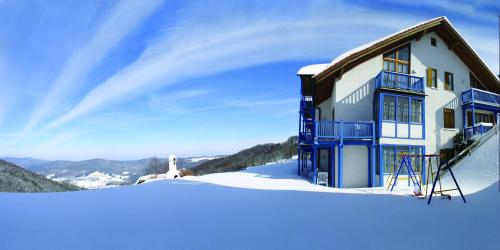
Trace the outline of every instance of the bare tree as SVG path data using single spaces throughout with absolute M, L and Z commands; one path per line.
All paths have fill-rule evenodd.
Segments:
M 163 174 L 167 172 L 168 172 L 168 161 L 159 159 L 156 156 L 152 158 L 151 159 L 148 165 L 145 170 L 145 174 L 149 175 L 150 174 Z

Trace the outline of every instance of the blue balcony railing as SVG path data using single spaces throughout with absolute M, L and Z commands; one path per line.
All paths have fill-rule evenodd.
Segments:
M 316 126 L 315 130 L 317 139 L 374 139 L 374 121 L 357 121 L 353 122 L 349 121 L 316 121 Z
M 481 123 L 477 125 L 472 127 L 468 127 L 464 129 L 464 134 L 466 138 L 469 138 L 473 136 L 474 135 L 480 135 L 484 134 L 490 130 L 493 126 L 493 124 L 485 124 Z
M 479 103 L 487 105 L 500 107 L 500 95 L 486 91 L 473 88 L 470 89 L 462 93 L 462 104 L 477 103 Z
M 389 88 L 399 90 L 415 92 L 420 93 L 424 93 L 424 82 L 422 77 L 411 76 L 411 75 L 392 72 L 382 71 L 376 76 L 375 82 L 377 88 Z

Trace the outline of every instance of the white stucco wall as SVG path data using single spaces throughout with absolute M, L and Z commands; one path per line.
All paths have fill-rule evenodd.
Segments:
M 426 86 L 426 71 L 429 66 L 437 70 L 437 89 L 426 87 L 425 91 L 427 95 L 425 99 L 426 139 L 426 153 L 438 153 L 440 148 L 451 147 L 449 139 L 453 137 L 462 127 L 461 93 L 470 88 L 469 71 L 467 67 L 453 51 L 449 50 L 447 45 L 433 32 L 422 37 L 420 41 L 415 40 L 411 41 L 411 73 L 415 75 L 424 77 L 424 86 Z M 455 110 L 455 130 L 444 129 L 443 108 L 450 108 Z M 453 73 L 454 81 L 454 91 L 444 90 L 444 75 L 445 71 Z M 430 46 L 430 41 L 431 37 L 436 38 L 437 42 L 437 47 Z
M 375 86 L 375 78 L 382 68 L 382 55 L 379 55 L 359 65 L 344 73 L 341 78 L 336 80 L 335 87 L 334 93 L 333 91 L 335 111 L 335 120 L 358 121 L 368 121 L 373 120 L 373 101 Z
M 321 111 L 321 117 L 318 116 L 320 115 L 318 112 L 316 119 L 323 120 L 332 120 L 332 99 L 331 97 L 319 105 L 317 106 Z
M 350 146 L 344 146 L 344 153 L 343 176 L 343 187 L 347 188 L 362 187 L 368 187 L 368 150 L 366 146 Z

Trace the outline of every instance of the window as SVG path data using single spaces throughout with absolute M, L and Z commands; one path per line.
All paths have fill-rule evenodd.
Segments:
M 454 109 L 450 109 L 444 108 L 444 128 L 455 128 L 455 122 Z
M 471 71 L 469 75 L 470 77 L 470 86 L 473 88 L 482 88 L 480 87 L 481 85 L 479 81 L 472 73 Z
M 393 173 L 400 167 L 402 156 L 410 154 L 413 155 L 423 155 L 423 147 L 419 146 L 382 146 L 382 153 L 384 170 L 384 174 L 388 174 Z M 412 168 L 416 173 L 421 172 L 422 166 L 422 158 L 418 157 L 411 157 L 412 164 Z M 400 176 L 402 176 L 401 174 L 407 174 L 406 166 L 403 166 L 400 172 Z
M 479 113 L 475 113 L 475 120 L 476 124 L 481 122 L 486 123 L 495 123 L 495 119 L 493 114 Z M 471 122 L 472 124 L 472 121 Z
M 412 157 L 412 166 L 415 172 L 421 172 L 422 160 L 422 158 L 418 157 Z M 418 147 L 412 146 L 410 149 L 410 154 L 415 155 L 422 155 L 422 147 Z
M 411 109 L 410 122 L 415 123 L 422 123 L 422 100 L 420 99 L 411 99 Z
M 452 90 L 453 92 L 454 88 L 454 83 L 453 74 L 449 72 L 445 72 L 445 90 Z
M 383 101 L 383 120 L 395 121 L 395 97 L 393 96 L 384 96 Z
M 427 71 L 427 87 L 430 87 L 437 88 L 437 70 L 432 68 L 428 68 Z
M 408 116 L 409 108 L 408 97 L 404 97 L 400 96 L 398 98 L 398 104 L 397 108 L 398 110 L 398 114 L 397 121 L 401 123 L 408 123 Z
M 437 42 L 436 38 L 431 37 L 431 44 L 432 46 L 437 47 Z
M 406 47 L 399 48 L 384 54 L 383 59 L 383 67 L 384 71 L 397 72 L 397 73 L 408 74 L 409 70 L 410 54 L 410 50 L 409 46 L 404 46 Z
M 404 155 L 408 155 L 409 153 L 409 147 L 407 146 L 397 146 L 396 148 L 397 152 L 396 167 L 396 172 L 399 167 L 400 167 L 401 163 L 402 156 Z M 408 174 L 406 166 L 403 166 L 401 169 L 400 174 Z
M 383 149 L 383 157 L 384 169 L 384 173 L 393 173 L 395 168 L 395 160 L 394 147 L 390 146 L 384 146 Z

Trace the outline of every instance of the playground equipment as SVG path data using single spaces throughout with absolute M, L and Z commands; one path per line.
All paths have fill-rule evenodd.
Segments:
M 434 179 L 432 189 L 427 203 L 430 204 L 433 196 L 433 194 L 441 194 L 439 195 L 449 198 L 447 199 L 451 199 L 451 195 L 447 194 L 443 194 L 443 192 L 453 191 L 454 190 L 458 190 L 464 203 L 466 203 L 466 200 L 452 171 L 451 167 L 447 168 L 450 173 L 455 184 L 456 188 L 452 189 L 442 190 L 441 187 L 440 173 L 443 168 L 443 166 L 447 167 L 449 163 L 447 163 L 443 165 L 438 164 L 438 169 L 436 173 L 436 178 Z M 435 188 L 438 181 L 440 186 L 440 191 L 435 191 Z M 436 156 L 439 157 L 439 156 L 440 155 Z
M 403 155 L 402 154 L 401 161 L 397 170 L 391 177 L 389 181 L 389 185 L 391 185 L 391 191 L 393 191 L 394 187 L 396 184 L 400 172 L 403 167 L 406 167 L 409 179 L 413 182 L 414 186 L 417 187 L 418 185 L 418 192 L 416 191 L 415 190 L 416 194 L 421 194 L 421 187 L 420 182 L 417 178 L 412 165 L 411 158 L 417 155 Z
M 425 155 L 411 155 L 402 155 L 400 163 L 398 168 L 396 172 L 390 177 L 388 189 L 390 186 L 392 191 L 398 179 L 400 172 L 403 167 L 406 167 L 408 174 L 409 178 L 418 189 L 414 191 L 415 196 L 422 199 L 426 199 L 428 195 L 428 190 L 429 180 L 433 183 L 431 191 L 429 197 L 428 204 L 430 204 L 434 194 L 439 194 L 444 198 L 451 199 L 451 195 L 444 192 L 458 190 L 465 204 L 466 202 L 465 198 L 451 169 L 452 168 L 447 168 L 452 177 L 455 184 L 456 188 L 443 190 L 441 184 L 441 171 L 449 164 L 439 165 L 440 155 L 435 154 Z M 415 158 L 419 159 L 423 158 L 428 160 L 427 171 L 427 179 L 424 178 L 425 183 L 425 195 L 422 194 L 422 186 L 421 188 L 422 175 L 420 175 L 420 183 L 413 169 L 411 158 Z M 433 172 L 433 159 L 438 168 L 436 172 Z M 439 181 L 439 190 L 436 190 L 436 186 Z

